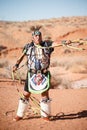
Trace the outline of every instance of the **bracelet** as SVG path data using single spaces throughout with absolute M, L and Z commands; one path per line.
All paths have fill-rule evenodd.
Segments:
M 19 65 L 19 64 L 15 64 L 15 65 L 18 69 Z

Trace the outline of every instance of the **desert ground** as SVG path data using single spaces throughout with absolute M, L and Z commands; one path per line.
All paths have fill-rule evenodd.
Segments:
M 52 129 L 57 130 L 87 130 L 87 100 L 86 102 L 87 96 L 87 17 L 86 16 L 82 17 L 66 17 L 50 19 L 34 21 L 12 22 L 4 21 L 0 21 L 0 109 L 0 130 L 36 130 L 48 130 Z M 27 68 L 25 64 L 26 58 L 24 60 L 20 65 L 20 68 L 15 76 L 15 82 L 12 76 L 12 68 L 15 63 L 20 56 L 23 48 L 25 44 L 31 42 L 32 38 L 31 32 L 31 27 L 37 25 L 41 26 L 41 31 L 43 35 L 43 40 L 47 40 L 50 39 L 54 41 L 57 41 L 59 46 L 54 48 L 54 51 L 51 56 L 51 61 L 49 69 L 51 73 L 51 88 L 49 92 L 50 94 L 50 98 L 52 99 L 51 104 L 51 121 L 45 121 L 41 119 L 39 114 L 34 115 L 32 111 L 28 108 L 24 117 L 23 120 L 16 122 L 13 121 L 14 116 L 15 117 L 18 104 L 18 100 L 21 96 L 19 94 L 22 93 L 25 79 L 26 77 Z M 68 46 L 61 44 L 65 40 L 70 40 L 70 45 Z M 40 95 L 36 94 L 31 94 L 40 101 Z M 33 105 L 31 99 L 29 104 Z M 18 94 L 17 89 L 17 87 L 20 92 Z

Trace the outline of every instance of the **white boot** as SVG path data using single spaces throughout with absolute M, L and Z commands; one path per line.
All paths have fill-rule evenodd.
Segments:
M 26 99 L 20 99 L 19 102 L 17 113 L 17 116 L 22 117 L 23 117 L 28 105 L 28 100 Z
M 21 99 L 20 98 L 18 107 L 17 112 L 17 116 L 13 119 L 16 121 L 18 121 L 23 118 L 25 112 L 28 106 L 28 102 L 30 102 L 26 99 Z
M 51 104 L 50 99 L 43 99 L 45 100 L 42 99 L 40 103 L 41 109 L 41 117 L 49 117 L 51 113 Z

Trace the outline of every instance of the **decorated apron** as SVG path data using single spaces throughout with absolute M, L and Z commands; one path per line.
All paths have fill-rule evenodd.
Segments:
M 50 74 L 51 73 L 47 72 L 49 74 L 46 75 L 41 73 L 33 74 L 32 77 L 29 71 L 28 74 L 28 88 L 31 93 L 35 93 L 36 94 L 42 93 L 49 89 L 50 85 Z

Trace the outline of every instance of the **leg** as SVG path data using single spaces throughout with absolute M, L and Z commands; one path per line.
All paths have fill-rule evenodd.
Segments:
M 24 94 L 24 98 L 21 98 L 19 99 L 19 103 L 17 111 L 17 116 L 13 119 L 16 121 L 18 121 L 22 119 L 28 106 L 29 100 L 30 95 L 31 93 L 24 91 L 23 96 Z
M 41 96 L 42 98 L 40 103 L 41 109 L 41 117 L 42 117 L 47 120 L 48 120 L 49 117 L 51 113 L 51 105 L 50 107 L 51 103 L 50 105 L 49 92 L 47 91 L 41 94 Z

